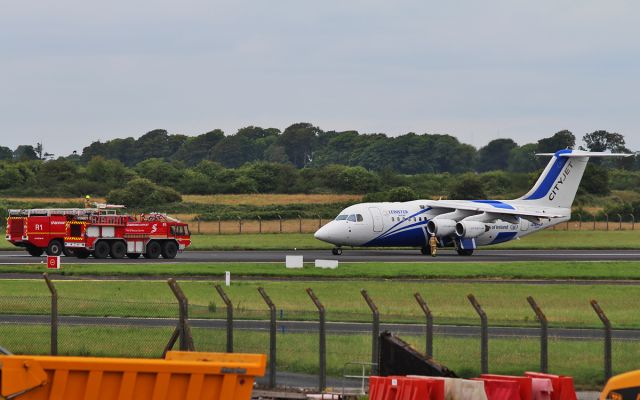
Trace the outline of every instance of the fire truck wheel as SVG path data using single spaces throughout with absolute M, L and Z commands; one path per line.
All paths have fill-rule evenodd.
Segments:
M 146 249 L 146 253 L 144 255 L 145 258 L 151 259 L 155 259 L 159 257 L 161 253 L 162 250 L 160 244 L 156 241 L 150 241 L 147 245 Z
M 111 246 L 111 250 L 110 253 L 111 257 L 115 259 L 119 259 L 123 258 L 126 254 L 126 249 L 127 251 L 125 244 L 121 241 L 114 241 Z
M 63 250 L 63 254 L 68 257 L 74 256 L 75 255 L 75 251 L 74 249 L 70 249 L 65 247 Z
M 163 243 L 162 250 L 162 254 L 163 258 L 170 259 L 172 259 L 176 257 L 178 250 L 178 248 L 175 242 L 171 241 L 167 241 Z
M 93 252 L 95 258 L 100 259 L 106 258 L 109 254 L 110 250 L 111 250 L 108 242 L 103 240 L 99 240 L 95 245 L 94 252 Z
M 46 250 L 47 255 L 54 256 L 58 256 L 62 254 L 64 247 L 60 241 L 58 240 L 52 240 L 49 244 Z
M 90 256 L 90 252 L 88 250 L 84 249 L 75 249 L 74 254 L 77 258 L 81 259 L 85 259 L 89 257 Z
M 136 259 L 140 257 L 141 255 L 141 253 L 127 253 L 127 257 L 131 259 Z
M 35 247 L 29 247 L 28 246 L 27 251 L 31 256 L 36 257 L 40 257 L 44 251 L 44 249 Z

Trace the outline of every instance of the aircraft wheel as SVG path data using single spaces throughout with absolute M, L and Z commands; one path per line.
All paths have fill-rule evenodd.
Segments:
M 470 256 L 473 254 L 474 250 L 472 249 L 458 249 L 457 251 L 458 255 L 463 256 Z
M 332 254 L 335 255 L 342 255 L 342 249 L 338 247 L 332 249 Z

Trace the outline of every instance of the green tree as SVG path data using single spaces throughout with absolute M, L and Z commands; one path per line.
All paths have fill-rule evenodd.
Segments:
M 610 194 L 609 183 L 608 169 L 602 166 L 591 163 L 588 163 L 579 187 L 580 192 L 589 194 L 602 196 Z
M 364 193 L 378 190 L 381 185 L 379 178 L 376 174 L 368 171 L 362 167 L 359 166 L 355 167 L 350 167 L 346 168 L 335 177 L 336 185 L 341 191 L 349 193 Z
M 176 163 L 170 163 L 158 158 L 150 158 L 138 163 L 135 168 L 140 176 L 150 180 L 153 182 L 164 186 L 175 187 L 181 182 L 184 170 L 178 166 L 180 165 Z
M 318 135 L 321 131 L 320 128 L 316 127 L 309 123 L 297 123 L 287 127 L 278 140 L 278 144 L 282 146 L 289 159 L 296 167 L 301 168 L 312 162 L 317 143 Z
M 513 148 L 510 152 L 508 158 L 507 169 L 512 172 L 532 172 L 538 169 L 539 161 L 536 157 L 536 155 L 538 145 L 534 143 L 526 144 L 520 147 Z
M 629 149 L 626 148 L 624 136 L 618 133 L 611 133 L 604 130 L 599 130 L 584 135 L 582 139 L 586 146 L 586 149 L 593 152 L 602 152 L 609 150 L 614 153 L 630 153 Z
M 13 153 L 13 158 L 18 161 L 37 160 L 38 156 L 33 146 L 29 145 L 19 145 Z
M 177 202 L 181 201 L 181 197 L 178 192 L 170 188 L 159 186 L 147 179 L 143 178 L 137 178 L 128 182 L 124 188 L 112 190 L 107 196 L 107 202 L 114 204 L 122 204 L 130 208 L 141 207 L 146 207 L 157 206 L 169 203 Z
M 201 135 L 187 138 L 177 151 L 173 154 L 172 158 L 176 160 L 183 161 L 186 165 L 191 166 L 195 165 L 201 161 L 209 158 L 212 150 L 224 137 L 224 131 L 217 129 Z
M 485 146 L 478 151 L 477 160 L 477 166 L 476 170 L 480 172 L 498 170 L 504 170 L 508 167 L 509 156 L 512 150 L 519 146 L 511 139 L 496 139 L 491 141 Z
M 468 200 L 483 199 L 487 197 L 484 191 L 482 180 L 476 175 L 467 173 L 455 178 L 449 189 L 448 198 L 454 200 Z
M 0 161 L 3 160 L 12 160 L 13 158 L 13 152 L 10 148 L 2 146 L 0 146 Z
M 234 136 L 228 136 L 221 140 L 212 150 L 211 155 L 211 159 L 220 163 L 226 167 L 232 168 L 236 168 L 248 162 L 255 161 L 261 157 L 260 150 L 248 137 L 244 136 L 232 135 Z
M 573 148 L 575 145 L 575 137 L 569 130 L 563 130 L 556 133 L 552 136 L 547 138 L 540 139 L 538 142 L 537 151 L 541 153 L 555 153 L 556 151 L 568 148 Z
M 418 196 L 412 188 L 402 186 L 404 187 L 397 187 L 392 189 L 388 191 L 387 201 L 396 202 L 404 202 L 409 201 L 416 200 Z

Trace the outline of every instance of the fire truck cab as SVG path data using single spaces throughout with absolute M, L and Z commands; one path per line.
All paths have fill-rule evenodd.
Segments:
M 40 256 L 45 252 L 49 255 L 74 255 L 79 258 L 86 258 L 92 255 L 96 258 L 122 258 L 126 256 L 132 258 L 144 257 L 154 259 L 160 257 L 171 259 L 191 244 L 190 232 L 187 224 L 161 213 L 142 214 L 137 216 L 116 213 L 121 206 L 100 205 L 96 208 L 74 209 L 43 209 L 9 210 L 6 232 L 6 239 L 14 245 L 25 248 L 31 256 Z

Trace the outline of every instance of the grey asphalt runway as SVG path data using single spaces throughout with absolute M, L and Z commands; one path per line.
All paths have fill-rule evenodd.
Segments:
M 345 262 L 494 262 L 531 261 L 640 261 L 640 250 L 483 250 L 477 250 L 474 255 L 467 257 L 458 256 L 453 250 L 440 250 L 437 257 L 424 256 L 417 250 L 355 250 L 345 249 L 341 256 L 333 256 L 330 250 L 315 250 L 221 251 L 187 251 L 178 255 L 175 259 L 171 260 L 160 259 L 150 260 L 142 258 L 135 260 L 125 258 L 117 260 L 88 258 L 83 260 L 72 257 L 64 257 L 63 264 L 110 263 L 137 263 L 216 262 L 284 262 L 286 255 L 303 255 L 305 262 L 312 262 L 317 259 L 334 260 Z M 46 257 L 31 257 L 24 251 L 1 251 L 0 256 L 0 264 L 36 264 L 44 261 Z
M 59 316 L 60 325 L 97 326 L 158 327 L 175 327 L 178 320 L 166 318 L 139 318 L 105 317 Z M 548 328 L 550 338 L 589 340 L 603 339 L 603 329 L 588 329 Z M 540 334 L 539 328 L 519 327 L 489 327 L 489 336 L 496 338 L 538 338 Z M 371 323 L 346 322 L 326 322 L 327 334 L 371 334 Z M 480 337 L 480 328 L 476 326 L 442 325 L 434 325 L 434 334 L 459 337 Z M 277 321 L 277 331 L 288 333 L 318 333 L 318 323 L 314 321 Z M 49 324 L 51 320 L 49 315 L 0 315 L 0 324 Z M 425 330 L 425 324 L 388 324 L 382 323 L 380 327 L 381 331 L 388 331 L 401 335 L 423 335 Z M 263 320 L 234 320 L 234 329 L 238 330 L 259 331 L 269 331 L 269 321 Z M 226 329 L 226 321 L 213 319 L 189 319 L 190 326 L 196 328 Z M 640 340 L 640 330 L 612 330 L 612 338 L 618 340 Z

